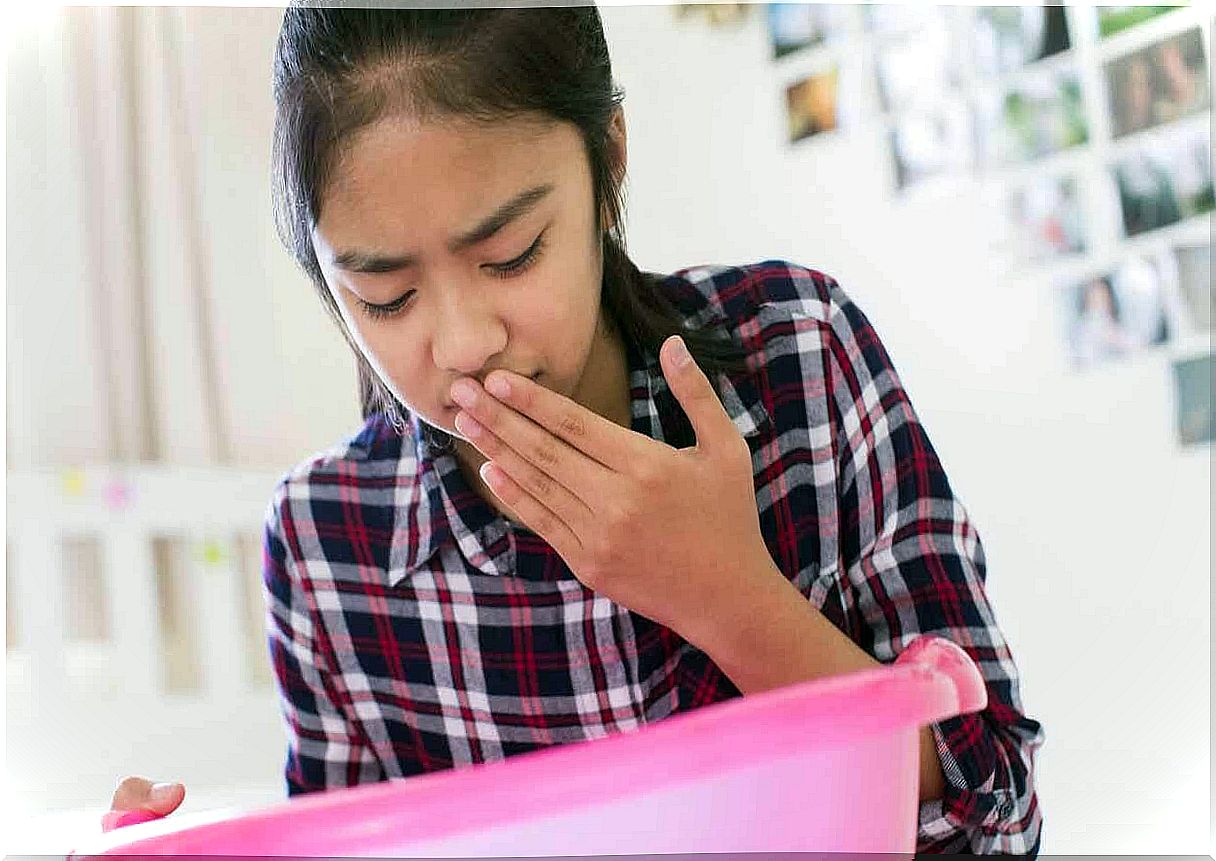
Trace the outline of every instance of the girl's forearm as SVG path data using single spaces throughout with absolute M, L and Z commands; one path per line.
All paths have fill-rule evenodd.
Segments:
M 822 615 L 774 565 L 769 575 L 747 579 L 755 586 L 745 595 L 735 595 L 729 607 L 720 608 L 689 641 L 707 653 L 744 695 L 752 694 L 805 681 L 882 666 Z M 928 725 L 920 733 L 920 801 L 942 798 L 945 780 L 932 731 Z

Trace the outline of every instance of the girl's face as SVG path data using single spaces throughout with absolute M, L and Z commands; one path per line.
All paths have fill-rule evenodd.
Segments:
M 457 438 L 450 386 L 466 375 L 481 381 L 495 368 L 535 377 L 540 384 L 605 415 L 625 383 L 620 346 L 600 322 L 601 238 L 595 229 L 591 172 L 577 127 L 518 120 L 487 126 L 462 123 L 424 123 L 395 116 L 363 129 L 340 152 L 312 239 L 327 285 L 364 356 L 396 396 L 414 415 Z M 623 120 L 613 124 L 623 160 Z

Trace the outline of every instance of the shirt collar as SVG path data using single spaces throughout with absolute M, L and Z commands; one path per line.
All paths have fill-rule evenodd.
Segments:
M 453 454 L 433 451 L 425 442 L 417 418 L 411 413 L 399 463 L 388 571 L 389 586 L 394 586 L 429 560 L 440 547 L 456 542 L 449 516 L 441 474 L 444 470 L 458 469 Z M 648 349 L 628 344 L 633 429 L 678 448 L 694 446 L 695 438 L 691 426 L 666 382 L 656 354 Z M 771 419 L 759 395 L 751 372 L 716 374 L 717 387 L 725 410 L 740 433 L 754 450 L 762 432 L 771 425 Z M 412 461 L 405 447 L 412 443 Z
M 398 488 L 392 515 L 393 530 L 390 548 L 388 572 L 390 585 L 394 585 L 409 573 L 429 559 L 437 549 L 452 540 L 452 530 L 444 505 L 440 471 L 443 454 L 434 451 L 425 442 L 418 418 L 410 412 L 398 467 Z

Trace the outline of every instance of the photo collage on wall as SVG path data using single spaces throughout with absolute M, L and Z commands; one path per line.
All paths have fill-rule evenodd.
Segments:
M 846 32 L 848 7 L 822 4 L 767 4 L 766 9 L 772 59 L 776 60 L 840 40 Z M 836 130 L 840 123 L 839 63 L 832 62 L 785 85 L 785 94 L 788 140 L 792 143 Z
M 1205 58 L 1201 28 L 1192 26 L 1180 32 L 1171 33 L 1143 47 L 1112 57 L 1103 68 L 1112 140 L 1130 139 L 1130 144 L 1109 169 L 1118 196 L 1124 234 L 1131 238 L 1211 211 L 1214 205 L 1211 157 L 1209 68 Z
M 1216 432 L 1216 411 L 1213 406 L 1213 389 L 1216 384 L 1216 367 L 1211 353 L 1205 355 L 1174 362 L 1175 397 L 1177 406 L 1177 431 L 1180 442 L 1186 447 L 1212 443 Z
M 880 109 L 890 120 L 888 135 L 896 188 L 902 189 L 937 175 L 968 172 L 974 164 L 973 120 L 961 89 L 964 82 L 965 59 L 956 40 L 952 39 L 951 22 L 946 8 L 933 6 L 915 7 L 865 6 L 865 25 L 875 40 L 875 75 Z
M 1204 340 L 1200 356 L 1174 361 L 1175 368 L 1204 359 L 1207 363 L 1193 366 L 1206 368 L 1211 382 L 1211 335 L 1213 330 L 1214 306 L 1212 279 L 1212 249 L 1210 235 L 1200 239 L 1181 239 L 1150 250 L 1126 253 L 1118 264 L 1059 285 L 1056 294 L 1063 338 L 1073 369 L 1086 369 L 1125 359 L 1139 352 L 1181 338 L 1183 343 Z M 1186 444 L 1211 441 L 1209 415 L 1207 436 L 1192 439 L 1181 432 L 1184 425 L 1191 428 L 1194 418 L 1183 420 L 1182 413 L 1192 413 L 1197 407 L 1191 369 L 1177 379 L 1180 440 Z
M 1119 159 L 1112 168 L 1112 175 L 1117 188 L 1124 233 L 1129 237 L 1174 224 L 1184 219 L 1209 212 L 1213 209 L 1213 184 L 1211 162 L 1210 131 L 1204 124 L 1146 140 L 1131 153 Z
M 743 3 L 711 2 L 713 3 L 678 3 L 673 8 L 676 19 L 681 22 L 694 17 L 700 18 L 712 27 L 718 28 L 729 27 L 736 28 L 743 25 L 751 13 L 753 4 Z
M 905 189 L 935 177 L 966 174 L 975 166 L 974 114 L 965 94 L 966 70 L 970 60 L 965 42 L 957 38 L 957 10 L 945 6 L 923 5 L 868 5 L 863 7 L 864 32 L 873 41 L 875 86 L 892 163 L 895 189 Z
M 1156 345 L 1175 342 L 1174 352 L 1192 353 L 1171 361 L 1177 437 L 1181 446 L 1210 445 L 1213 439 L 1213 301 L 1211 263 L 1211 214 L 1214 207 L 1211 134 L 1211 68 L 1202 27 L 1194 24 L 1165 28 L 1163 16 L 1177 11 L 1177 7 L 1099 7 L 1096 11 L 1102 106 L 1106 109 L 1111 154 L 1103 168 L 1119 215 L 1114 247 L 1122 250 L 1118 266 L 1065 286 L 1059 300 L 1068 322 L 1067 346 L 1075 368 L 1099 365 Z
M 1173 261 L 1165 254 L 1133 256 L 1113 269 L 1090 276 L 1057 293 L 1067 330 L 1067 340 L 1072 361 L 1079 368 L 1126 356 L 1140 348 L 1166 343 L 1171 333 L 1169 301 L 1174 294 L 1171 288 Z
M 1209 108 L 1209 89 L 1205 66 L 1201 31 L 1197 26 L 1179 34 L 1170 36 L 1157 43 L 1114 59 L 1106 64 L 1104 71 L 1110 108 L 1112 137 L 1119 138 L 1128 134 L 1195 114 Z
M 768 4 L 765 20 L 775 73 L 783 73 L 789 146 L 808 147 L 828 131 L 850 130 L 840 115 L 849 112 L 846 93 L 864 101 L 864 88 L 841 89 L 849 57 L 869 56 L 874 112 L 891 156 L 891 192 L 898 198 L 929 182 L 964 182 L 983 177 L 1003 202 L 1004 248 L 1012 265 L 1043 273 L 1056 283 L 1056 301 L 1063 320 L 1062 350 L 1073 369 L 1095 368 L 1151 348 L 1207 339 L 1207 368 L 1210 375 L 1212 316 L 1210 221 L 1212 208 L 1210 25 L 1179 6 L 1083 7 L 1052 5 L 1015 6 Z M 1195 370 L 1178 370 L 1179 415 L 1193 399 Z M 1179 418 L 1179 428 L 1193 428 L 1196 420 Z M 1054 271 L 1089 274 L 1050 278 Z
M 1038 176 L 1013 191 L 1010 203 L 1010 248 L 1015 259 L 1031 263 L 1040 263 L 1064 255 L 1085 253 L 1087 247 L 1085 216 L 1077 179 L 1073 174 Z
M 1173 362 L 1178 439 L 1185 446 L 1213 443 L 1216 412 L 1213 400 L 1213 390 L 1216 386 L 1216 368 L 1209 338 L 1207 355 L 1196 355 Z M 1177 275 L 1184 313 L 1192 330 L 1213 332 L 1215 305 L 1212 276 L 1212 250 L 1210 241 L 1182 246 L 1176 249 Z

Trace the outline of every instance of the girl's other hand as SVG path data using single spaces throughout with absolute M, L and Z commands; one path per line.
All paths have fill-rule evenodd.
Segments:
M 179 807 L 184 799 L 185 787 L 180 783 L 159 783 L 137 776 L 127 776 L 120 781 L 113 794 L 110 811 L 102 817 L 102 831 L 109 831 L 115 828 L 164 817 Z
M 454 423 L 486 459 L 479 472 L 491 491 L 561 555 L 575 576 L 590 589 L 674 631 L 701 649 L 718 638 L 719 628 L 737 628 L 740 613 L 762 589 L 771 597 L 773 584 L 789 583 L 770 555 L 760 527 L 751 451 L 705 373 L 698 367 L 679 336 L 672 335 L 659 348 L 663 375 L 693 429 L 696 446 L 679 449 L 624 427 L 527 378 L 497 369 L 486 377 L 484 389 L 472 377 L 455 381 L 449 394 L 462 408 Z

